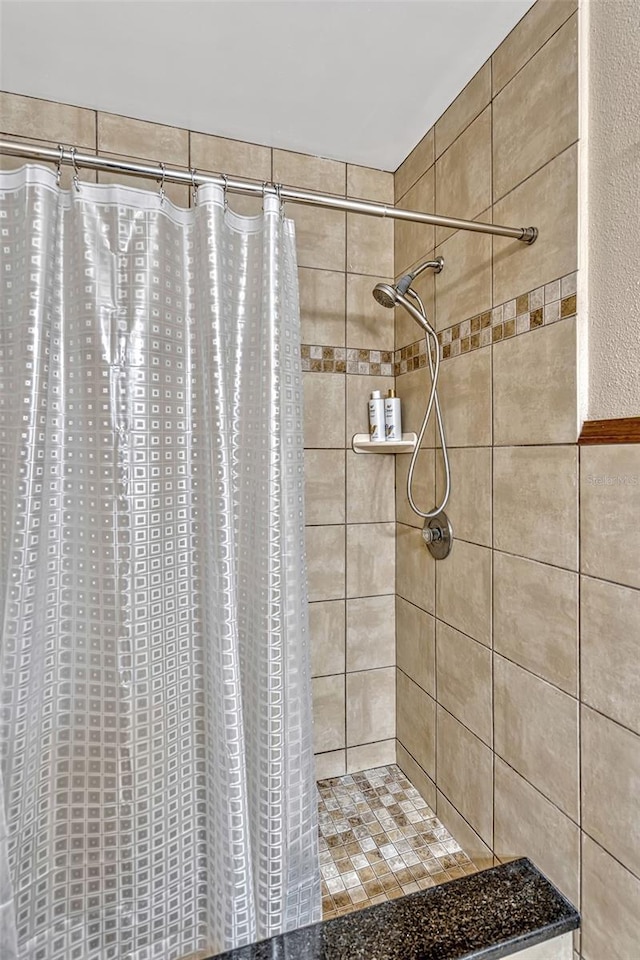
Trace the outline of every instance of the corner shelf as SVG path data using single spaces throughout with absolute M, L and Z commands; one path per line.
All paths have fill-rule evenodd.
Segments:
M 385 454 L 408 453 L 412 452 L 415 448 L 417 440 L 417 435 L 412 432 L 407 433 L 402 433 L 402 441 L 384 441 L 374 442 L 369 439 L 369 434 L 363 433 L 354 435 L 352 439 L 352 448 L 356 453 L 373 454 Z

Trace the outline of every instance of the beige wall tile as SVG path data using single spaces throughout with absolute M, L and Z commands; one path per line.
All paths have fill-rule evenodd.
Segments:
M 394 738 L 373 743 L 347 748 L 347 773 L 353 773 L 371 769 L 379 766 L 396 764 L 396 742 Z
M 303 343 L 332 346 L 343 346 L 345 342 L 345 277 L 343 273 L 301 267 L 298 272 L 301 321 L 301 338 Z
M 435 621 L 433 617 L 400 597 L 396 597 L 396 650 L 397 666 L 409 677 L 431 696 L 435 697 Z
M 448 450 L 451 475 L 451 488 L 446 510 L 457 538 L 491 547 L 492 527 L 492 455 L 489 447 L 461 447 Z M 441 502 L 445 487 L 443 458 L 439 449 L 436 454 L 437 503 Z
M 491 652 L 488 648 L 438 620 L 436 627 L 437 659 L 437 681 L 438 701 L 441 705 L 487 744 L 492 745 L 492 663 Z
M 414 502 L 418 508 L 425 512 L 429 511 L 436 505 L 434 483 L 434 464 L 435 450 L 423 450 L 419 453 L 413 475 L 412 494 Z M 410 506 L 407 495 L 407 476 L 411 458 L 409 453 L 395 456 L 396 474 L 396 516 L 398 521 L 422 529 L 424 521 Z
M 580 845 L 580 832 L 578 826 L 502 760 L 496 756 L 495 763 L 495 828 L 494 847 L 496 855 L 502 860 L 523 856 L 529 857 L 538 867 L 564 894 L 575 905 L 579 905 Z
M 189 166 L 189 133 L 185 129 L 144 121 L 109 113 L 98 112 L 98 152 L 106 152 L 131 157 L 137 157 L 172 165 Z
M 341 599 L 345 596 L 345 527 L 340 525 L 306 527 L 306 545 L 309 601 Z
M 599 580 L 581 577 L 581 698 L 589 705 L 640 734 L 640 673 L 638 666 L 640 659 L 640 591 Z
M 640 819 L 638 815 L 638 799 L 640 795 L 640 737 L 636 734 L 583 705 L 581 710 L 582 770 L 582 824 L 584 831 L 636 875 L 640 877 Z
M 314 156 L 306 154 L 274 149 L 273 154 L 273 178 L 274 182 L 309 190 L 337 194 L 344 196 L 346 189 L 346 165 L 338 161 Z
M 397 169 L 394 178 L 396 205 L 407 207 L 407 203 L 403 198 L 407 191 L 435 161 L 434 146 L 434 128 L 432 127 L 421 140 Z M 397 202 L 402 199 L 402 203 Z
M 574 316 L 535 331 L 530 335 L 519 336 L 496 343 L 493 347 L 494 424 L 494 443 L 504 445 L 563 443 L 575 443 L 578 437 L 576 320 Z
M 491 645 L 491 549 L 459 540 L 455 540 L 450 556 L 436 566 L 436 613 L 437 617 L 486 645 Z
M 339 675 L 316 678 L 312 680 L 313 716 L 313 728 L 314 746 L 316 753 L 345 748 L 345 678 L 343 673 Z
M 494 548 L 574 570 L 577 566 L 578 537 L 577 528 L 577 453 L 575 447 L 563 446 L 511 447 L 495 448 L 493 457 L 494 499 Z
M 438 791 L 437 800 L 437 815 L 439 819 L 461 846 L 464 851 L 473 862 L 477 868 L 481 870 L 494 866 L 494 858 L 490 848 L 443 794 Z
M 452 103 L 435 123 L 435 147 L 436 157 L 440 156 L 483 110 L 489 104 L 491 97 L 491 61 L 487 61 L 478 71 Z
M 351 598 L 393 594 L 395 590 L 395 523 L 364 523 L 362 524 L 348 524 L 347 529 L 347 597 Z
M 101 170 L 96 173 L 99 184 L 125 186 L 140 190 L 146 190 L 158 196 L 159 205 L 159 182 L 149 178 L 145 178 L 113 171 Z M 182 208 L 188 208 L 190 204 L 190 188 L 183 184 L 167 182 L 164 189 L 167 198 L 174 204 Z M 84 176 L 90 172 L 84 170 L 81 174 L 81 181 L 88 178 Z
M 435 701 L 401 671 L 397 670 L 397 738 L 426 774 L 433 779 L 435 775 L 435 750 L 436 730 Z
M 321 676 L 334 675 L 345 672 L 345 602 L 342 600 L 313 602 L 309 604 L 309 622 L 311 639 L 312 671 L 314 677 Z
M 424 338 L 424 332 L 403 307 L 395 307 L 395 348 L 397 349 Z M 425 270 L 412 284 L 412 289 L 419 295 L 423 302 L 427 316 L 432 325 L 435 325 L 435 282 L 436 276 L 433 270 Z M 410 271 L 426 260 L 435 260 L 435 251 L 431 250 L 418 261 L 407 268 L 404 272 Z M 396 280 L 400 276 L 396 274 Z
M 499 94 L 493 103 L 493 186 L 495 199 L 501 197 L 548 161 L 578 139 L 578 58 L 577 13 L 571 18 L 540 50 Z
M 494 53 L 492 59 L 492 82 L 494 95 L 508 82 L 556 31 L 577 8 L 577 0 L 538 0 L 511 32 Z
M 378 669 L 370 669 L 358 672 L 348 673 L 346 677 L 347 705 L 347 746 L 351 747 L 356 745 L 375 742 L 395 737 L 395 719 L 396 709 L 395 666 Z
M 12 137 L 23 137 L 30 140 L 47 140 L 81 148 L 94 154 L 96 145 L 96 113 L 92 110 L 6 92 L 0 92 L 0 128 L 3 133 Z
M 435 186 L 436 214 L 443 216 L 473 219 L 492 205 L 491 173 L 491 108 L 487 107 L 444 152 L 435 162 Z M 440 243 L 452 232 L 450 228 L 436 227 L 436 243 Z
M 578 702 L 561 691 L 498 655 L 494 655 L 494 723 L 495 751 L 524 777 L 577 822 L 579 808 L 578 785 Z
M 439 705 L 438 705 L 437 721 L 438 788 L 474 829 L 485 843 L 492 846 L 492 828 L 493 762 L 491 749 Z
M 435 814 L 436 800 L 436 790 L 434 782 L 419 765 L 397 739 L 396 741 L 396 762 L 398 766 L 434 812 Z
M 390 388 L 394 388 L 395 382 L 393 377 L 347 375 L 346 380 L 347 412 L 346 423 L 347 444 L 350 448 L 354 433 L 369 433 L 368 408 L 368 402 L 373 391 L 380 390 L 384 397 Z
M 491 420 L 491 348 L 487 347 L 444 361 L 441 366 L 438 389 L 447 442 L 451 447 L 486 446 L 491 444 L 492 427 Z
M 271 164 L 271 148 L 252 143 L 191 132 L 191 155 L 190 164 L 199 170 L 225 174 L 240 178 L 247 178 L 262 181 L 272 181 Z
M 347 217 L 347 270 L 352 273 L 369 275 L 375 278 L 394 275 L 394 220 L 349 213 Z
M 573 954 L 573 942 L 572 933 L 569 932 L 538 944 L 518 952 L 517 960 L 572 960 Z
M 346 262 L 346 216 L 344 212 L 330 209 L 313 207 L 303 204 L 287 203 L 285 207 L 285 215 L 294 220 L 295 225 L 298 265 L 304 267 L 314 267 L 329 270 L 344 271 Z
M 315 757 L 316 779 L 321 780 L 343 776 L 346 772 L 346 750 L 337 750 L 316 754 Z
M 390 351 L 394 349 L 394 311 L 383 307 L 374 300 L 372 293 L 375 284 L 379 278 L 348 273 L 346 280 L 347 285 L 346 342 L 348 347 L 355 347 L 373 350 Z
M 395 386 L 397 395 L 401 400 L 401 404 L 403 423 L 403 431 L 419 433 L 428 401 L 431 385 L 430 374 L 426 366 L 398 377 Z M 423 439 L 422 447 L 435 447 L 435 417 L 431 418 Z M 445 369 L 443 363 L 441 370 Z
M 347 451 L 347 519 L 349 523 L 359 523 L 392 521 L 395 519 L 394 462 L 393 456 L 356 454 L 352 451 Z
M 640 445 L 589 446 L 581 448 L 581 569 L 583 573 L 640 588 L 640 536 L 630 536 L 630 532 L 640 530 Z
M 410 221 L 396 221 L 394 241 L 395 245 L 394 272 L 396 276 L 405 272 L 409 266 L 427 258 L 428 253 L 435 247 L 435 230 L 433 226 Z M 402 199 L 402 203 L 396 205 L 406 209 L 429 213 L 435 213 L 435 168 L 431 166 L 408 191 Z
M 436 248 L 436 253 L 445 259 L 444 271 L 435 278 L 436 327 L 439 331 L 491 308 L 492 258 L 492 244 L 490 236 L 459 230 Z M 490 210 L 486 216 L 479 218 L 485 220 L 490 219 Z
M 583 857 L 582 929 L 582 954 L 585 960 L 629 960 L 637 955 L 638 943 L 638 905 L 640 901 L 640 881 L 624 868 L 588 837 L 583 835 L 582 853 Z
M 577 146 L 572 146 L 551 161 L 495 204 L 493 210 L 493 223 L 502 225 L 524 227 L 533 225 L 539 229 L 539 237 L 533 245 L 497 236 L 493 238 L 493 302 L 499 304 L 576 270 L 577 266 Z
M 246 216 L 258 216 L 262 214 L 263 208 L 263 203 L 262 196 L 243 195 L 231 193 L 227 198 L 229 208 L 232 212 Z
M 369 597 L 347 600 L 347 671 L 360 671 L 395 665 L 395 597 L 391 595 Z
M 393 205 L 394 201 L 394 177 L 393 173 L 363 166 L 347 164 L 347 196 L 362 199 Z
M 571 572 L 496 551 L 494 557 L 494 649 L 508 658 L 573 695 L 577 696 L 578 662 L 578 575 Z
M 303 377 L 304 391 L 304 437 L 305 447 L 311 448 L 316 447 L 343 447 L 345 443 L 345 376 L 341 374 L 315 373 L 304 373 Z
M 305 453 L 305 519 L 307 524 L 329 524 L 345 522 L 345 450 L 309 449 Z
M 396 585 L 396 593 L 400 596 L 429 613 L 435 613 L 435 561 L 430 555 L 422 538 L 421 530 L 398 523 L 397 528 Z

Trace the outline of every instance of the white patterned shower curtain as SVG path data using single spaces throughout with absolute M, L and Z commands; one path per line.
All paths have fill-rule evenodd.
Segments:
M 142 189 L 81 184 L 79 190 L 61 191 L 50 170 L 29 166 L 0 176 L 1 318 L 0 341 L 0 555 L 1 655 L 0 938 L 3 960 L 168 960 L 220 951 L 320 919 L 320 892 L 312 747 L 303 506 L 302 388 L 295 241 L 276 196 L 266 195 L 261 217 L 240 217 L 227 209 L 221 188 L 200 187 L 197 207 L 184 211 Z

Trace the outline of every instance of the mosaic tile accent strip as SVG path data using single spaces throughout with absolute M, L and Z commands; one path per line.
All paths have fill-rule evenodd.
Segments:
M 447 359 L 535 329 L 575 315 L 577 310 L 576 293 L 576 272 L 532 290 L 483 313 L 454 324 L 438 333 L 442 359 Z M 426 345 L 424 338 L 395 351 L 381 351 L 332 346 L 301 344 L 302 371 L 337 373 L 376 376 L 397 376 L 423 367 L 427 364 Z
M 302 371 L 311 372 L 324 372 L 379 376 L 394 376 L 394 351 L 378 351 L 374 350 L 327 346 L 301 344 Z
M 535 329 L 575 315 L 577 310 L 576 285 L 577 274 L 575 272 L 531 291 L 481 314 L 472 317 L 438 332 L 438 339 L 441 346 L 441 356 L 444 360 Z M 394 375 L 398 376 L 425 366 L 427 362 L 425 338 L 394 352 Z
M 396 764 L 354 774 L 318 782 L 319 802 L 320 855 L 322 879 L 323 916 L 325 920 L 472 873 L 477 869 Z

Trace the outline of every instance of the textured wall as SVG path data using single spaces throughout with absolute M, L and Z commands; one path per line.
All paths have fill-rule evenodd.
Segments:
M 421 543 L 420 520 L 409 510 L 404 491 L 408 456 L 397 456 L 397 760 L 469 855 L 481 863 L 528 854 L 583 912 L 583 934 L 574 942 L 584 960 L 628 960 L 637 955 L 640 849 L 636 807 L 640 781 L 640 648 L 640 540 L 628 532 L 640 529 L 640 446 L 577 448 L 579 417 L 577 345 L 581 305 L 576 299 L 578 215 L 578 16 L 574 0 L 538 0 L 396 172 L 396 204 L 509 224 L 536 224 L 541 236 L 531 248 L 507 240 L 401 223 L 396 224 L 395 276 L 429 256 L 443 254 L 446 268 L 437 276 L 425 274 L 416 282 L 442 343 L 441 399 L 450 452 L 453 488 L 447 509 L 456 537 L 450 557 L 436 564 Z M 408 429 L 418 429 L 429 381 L 416 325 L 400 311 L 396 317 L 397 393 L 403 400 Z M 420 456 L 416 499 L 428 509 L 442 489 L 441 452 L 431 431 Z M 618 120 L 630 142 L 638 133 L 632 113 Z M 626 258 L 627 291 L 639 281 Z
M 588 238 L 589 383 L 588 418 L 593 419 L 640 416 L 640 338 L 637 331 L 640 314 L 640 130 L 638 124 L 640 113 L 640 16 L 636 0 L 586 0 L 588 26 L 584 42 L 589 63 L 580 81 L 587 96 L 587 146 L 583 156 L 584 198 Z

